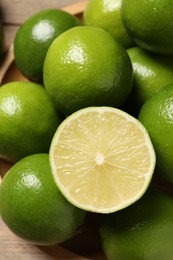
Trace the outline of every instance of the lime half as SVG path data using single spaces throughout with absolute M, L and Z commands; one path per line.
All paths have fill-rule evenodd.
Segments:
M 50 160 L 52 171 L 56 184 L 67 199 L 73 204 L 79 208 L 98 213 L 109 213 L 114 212 L 126 207 L 139 199 L 145 192 L 150 182 L 155 166 L 155 153 L 148 134 L 144 127 L 138 120 L 121 110 L 110 107 L 90 107 L 79 110 L 65 119 L 58 128 L 51 143 L 50 152 Z

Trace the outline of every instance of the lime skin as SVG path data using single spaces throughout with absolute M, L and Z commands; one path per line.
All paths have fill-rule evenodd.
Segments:
M 49 48 L 44 63 L 44 84 L 46 89 L 52 98 L 58 110 L 67 115 L 69 115 L 82 108 L 92 106 L 108 106 L 119 107 L 124 103 L 128 96 L 132 87 L 133 73 L 131 61 L 126 51 L 119 42 L 114 40 L 112 36 L 107 32 L 100 28 L 91 26 L 78 26 L 63 33 L 57 38 L 54 41 Z
M 123 0 L 122 5 L 122 19 L 124 24 L 127 31 L 131 37 L 137 44 L 143 48 L 152 52 L 162 54 L 169 55 L 173 55 L 173 22 L 172 24 L 173 16 L 173 0 L 154 0 L 156 1 L 150 0 Z
M 132 46 L 134 46 L 134 42 L 132 40 L 129 36 L 126 30 L 122 21 L 121 12 L 122 0 L 89 0 L 85 10 L 84 11 L 84 24 L 87 25 L 92 26 L 96 26 L 101 28 L 108 32 L 126 48 L 128 48 Z
M 63 119 L 61 114 L 56 110 L 54 105 L 50 97 L 43 86 L 30 82 L 16 82 L 12 82 L 2 85 L 0 89 L 0 157 L 7 160 L 11 162 L 15 162 L 28 155 L 36 153 L 44 152 L 48 152 L 51 141 L 55 131 Z
M 103 217 L 100 231 L 103 248 L 106 255 L 109 260 L 124 260 L 128 259 L 141 260 L 149 260 L 160 259 L 171 260 L 173 253 L 172 241 L 173 227 L 173 197 L 167 193 L 152 187 L 151 186 L 140 200 L 127 208 L 115 213 Z
M 138 47 L 129 48 L 127 51 L 131 60 L 133 67 L 134 74 L 133 87 L 130 95 L 126 103 L 128 109 L 133 108 L 137 115 L 140 109 L 144 102 L 154 94 L 163 87 L 173 82 L 173 60 L 172 56 L 162 55 L 157 54 L 149 52 L 145 50 L 138 46 Z
M 30 80 L 42 82 L 43 72 L 43 65 L 46 54 L 49 47 L 53 40 L 57 37 L 63 32 L 70 28 L 81 24 L 80 20 L 74 16 L 66 12 L 61 10 L 51 9 L 46 9 L 39 12 L 28 18 L 22 25 L 17 32 L 14 41 L 14 51 L 15 61 L 18 67 L 23 74 Z
M 60 192 L 54 182 L 49 163 L 48 154 L 36 154 L 24 158 L 15 164 L 6 174 L 0 186 L 0 213 L 3 220 L 12 232 L 22 238 L 35 244 L 48 245 L 56 244 L 64 241 L 72 237 L 77 231 L 83 223 L 85 216 L 85 212 L 75 207 L 66 200 Z
M 150 98 L 145 102 L 140 111 L 138 117 L 140 121 L 144 126 L 147 130 L 151 138 L 156 154 L 156 168 L 155 172 L 161 176 L 168 181 L 173 183 L 173 137 L 172 139 L 173 128 L 173 84 L 168 85 L 162 88 Z

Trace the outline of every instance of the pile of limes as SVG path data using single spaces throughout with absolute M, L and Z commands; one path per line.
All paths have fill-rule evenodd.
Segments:
M 173 197 L 165 190 L 161 190 L 158 184 L 159 177 L 171 186 L 173 182 L 173 52 L 173 0 L 109 0 L 89 0 L 84 11 L 83 21 L 65 11 L 52 9 L 41 11 L 30 17 L 19 29 L 14 40 L 14 54 L 16 65 L 26 78 L 27 82 L 10 82 L 0 87 L 0 157 L 14 164 L 6 174 L 0 186 L 0 213 L 5 223 L 15 234 L 33 243 L 50 245 L 66 241 L 78 231 L 89 211 L 96 215 L 99 220 L 100 236 L 104 252 L 108 259 L 171 259 L 173 252 L 171 241 L 173 230 Z

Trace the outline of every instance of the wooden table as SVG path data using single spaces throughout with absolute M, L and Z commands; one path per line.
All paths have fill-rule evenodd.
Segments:
M 47 246 L 36 246 L 29 243 L 19 238 L 12 233 L 5 225 L 0 217 L 0 260 L 33 260 L 60 259 L 60 260 L 69 259 L 83 260 L 90 259 L 97 259 L 101 260 L 105 258 L 102 253 L 97 253 L 101 250 L 100 243 L 98 236 L 94 232 L 94 227 L 93 223 L 89 223 L 83 233 L 75 237 L 63 245 L 58 245 L 46 247 Z M 66 6 L 74 4 L 74 8 L 70 8 L 70 12 L 73 13 L 77 8 L 81 9 L 81 0 L 32 0 L 0 0 L 0 8 L 1 20 L 3 24 L 5 35 L 5 46 L 7 51 L 12 43 L 16 32 L 20 25 L 30 16 L 38 11 L 42 9 L 55 8 L 63 8 Z M 2 174 L 2 164 L 0 159 L 0 171 Z M 86 5 L 87 0 L 83 0 Z M 68 7 L 66 10 L 69 11 Z M 4 164 L 3 169 L 4 171 Z

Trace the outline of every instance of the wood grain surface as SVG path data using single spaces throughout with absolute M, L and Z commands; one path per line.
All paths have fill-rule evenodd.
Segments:
M 105 260 L 105 257 L 102 252 L 99 237 L 94 223 L 90 221 L 85 224 L 83 230 L 73 238 L 60 245 L 50 246 L 36 246 L 19 238 L 10 231 L 0 217 L 0 260 L 45 260 L 58 259 L 62 260 L 67 259 L 85 260 L 92 259 Z M 88 0 L 64 0 L 66 1 L 55 0 L 1 0 L 0 5 L 0 13 L 5 35 L 5 44 L 6 50 L 10 50 L 7 54 L 11 55 L 12 51 L 12 45 L 15 34 L 21 24 L 30 16 L 40 10 L 50 8 L 61 8 L 73 14 L 80 14 L 85 7 Z M 9 65 L 3 67 L 1 63 L 0 73 L 6 83 L 7 82 L 19 78 L 19 80 L 25 80 L 16 69 L 13 64 L 5 75 L 6 70 Z M 0 159 L 0 182 L 1 184 L 1 179 L 11 165 Z M 8 55 L 4 57 L 8 58 Z
M 61 245 L 45 246 L 40 246 L 34 245 L 19 238 L 10 231 L 6 226 L 0 218 L 0 260 L 50 260 L 54 259 L 63 260 L 67 259 L 82 260 L 107 260 L 101 252 L 98 238 L 95 234 L 93 224 L 90 223 L 81 234 L 77 235 L 73 238 Z
M 17 237 L 8 230 L 4 223 L 0 219 L 0 259 L 3 260 L 30 260 L 30 259 L 34 260 L 38 260 L 65 259 L 87 260 L 87 258 L 80 256 L 69 251 L 58 245 L 54 246 L 47 247 L 43 246 L 36 246 L 26 242 L 23 240 Z
M 35 13 L 43 9 L 54 8 L 61 9 L 65 7 L 68 11 L 70 10 L 72 14 L 76 11 L 77 8 L 83 8 L 83 7 L 87 1 L 87 0 L 66 0 L 62 1 L 60 0 L 29 0 L 1 0 L 0 3 L 0 10 L 1 20 L 3 24 L 4 28 L 5 36 L 5 43 L 6 49 L 7 49 L 13 40 L 16 32 L 21 24 L 30 16 Z M 70 8 L 70 9 L 65 6 L 69 6 L 70 4 Z M 74 8 L 71 7 L 74 4 Z

